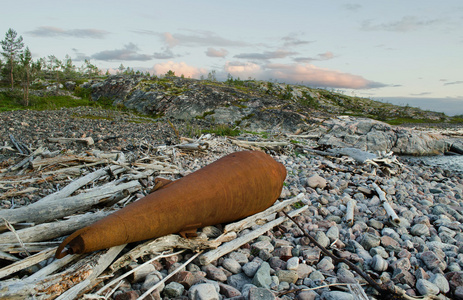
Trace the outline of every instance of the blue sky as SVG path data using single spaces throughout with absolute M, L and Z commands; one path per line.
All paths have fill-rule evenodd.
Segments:
M 12 28 L 21 35 L 35 58 L 45 57 L 52 54 L 62 60 L 68 54 L 79 67 L 86 58 L 101 69 L 117 69 L 120 65 L 164 75 L 170 69 L 185 76 L 198 78 L 214 70 L 219 78 L 226 78 L 227 74 L 243 79 L 252 78 L 290 83 L 301 83 L 314 87 L 324 87 L 342 91 L 347 94 L 446 112 L 448 115 L 463 114 L 463 1 L 457 0 L 431 1 L 427 0 L 349 1 L 278 1 L 274 0 L 194 1 L 86 1 L 16 0 L 3 3 L 0 21 L 0 35 Z

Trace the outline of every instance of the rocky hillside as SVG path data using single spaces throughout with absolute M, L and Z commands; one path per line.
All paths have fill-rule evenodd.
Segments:
M 411 119 L 423 119 L 431 121 L 448 121 L 449 117 L 443 114 L 421 110 L 417 108 L 397 106 L 363 98 L 353 97 L 330 91 L 300 86 L 250 80 L 249 81 L 233 80 L 222 82 L 171 77 L 158 78 L 138 76 L 123 76 L 112 76 L 105 80 L 87 82 L 81 87 L 90 90 L 92 101 L 110 103 L 114 106 L 134 110 L 146 115 L 180 121 L 196 122 L 201 120 L 210 124 L 226 124 L 250 131 L 288 131 L 292 132 L 305 129 L 325 118 L 330 116 L 343 114 L 366 117 L 383 120 L 402 118 Z

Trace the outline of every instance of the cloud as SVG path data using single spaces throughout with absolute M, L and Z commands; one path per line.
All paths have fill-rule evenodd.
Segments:
M 362 8 L 362 5 L 358 4 L 350 4 L 352 3 L 343 5 L 344 8 L 348 10 L 355 11 L 360 10 L 358 9 Z
M 327 52 L 318 54 L 316 57 L 300 57 L 294 58 L 294 61 L 302 63 L 308 63 L 314 61 L 320 61 L 333 59 L 335 56 L 332 52 L 328 51 Z
M 262 69 L 260 65 L 254 63 L 248 62 L 244 63 L 238 62 L 227 62 L 224 68 L 226 73 L 228 73 L 234 76 L 234 77 L 247 78 L 249 77 L 262 79 L 261 77 Z
M 268 64 L 263 66 L 253 63 L 246 63 L 228 62 L 225 66 L 225 71 L 235 77 L 246 78 L 250 77 L 262 80 L 277 79 L 287 83 L 301 83 L 312 86 L 321 87 L 346 88 L 355 89 L 364 89 L 384 87 L 387 85 L 381 83 L 368 80 L 360 76 L 329 69 L 319 68 L 313 65 L 307 64 Z
M 162 34 L 163 39 L 169 47 L 174 47 L 178 45 L 187 46 L 214 46 L 218 47 L 239 46 L 247 46 L 248 44 L 240 40 L 232 40 L 224 38 L 212 32 L 208 31 L 193 31 L 189 30 L 190 34 L 174 33 L 166 32 Z
M 302 40 L 296 37 L 292 36 L 287 36 L 282 38 L 283 42 L 284 40 L 284 47 L 291 47 L 308 44 L 313 43 L 313 41 Z
M 177 55 L 173 53 L 171 49 L 166 47 L 167 48 L 164 48 L 162 52 L 156 52 L 153 54 L 153 58 L 160 59 L 172 59 L 176 57 L 180 57 L 180 55 Z
M 73 53 L 74 51 L 75 57 L 71 60 L 76 61 L 84 61 L 88 59 L 89 61 L 91 58 L 91 57 L 86 55 L 78 50 L 79 49 L 73 48 L 72 49 Z
M 136 53 L 140 50 L 135 44 L 131 43 L 124 45 L 123 49 L 107 50 L 103 51 L 93 54 L 91 57 L 98 60 L 107 61 L 146 61 L 151 60 L 154 56 L 143 54 Z
M 207 74 L 207 70 L 203 68 L 199 68 L 187 65 L 185 62 L 179 62 L 169 61 L 164 63 L 156 64 L 153 66 L 152 70 L 154 74 L 161 75 L 166 74 L 170 70 L 174 71 L 177 76 L 184 75 L 185 77 L 198 78 L 202 75 Z
M 206 55 L 210 57 L 221 57 L 221 58 L 225 57 L 228 53 L 228 51 L 226 49 L 222 48 L 220 49 L 208 48 L 206 52 Z
M 463 84 L 463 81 L 455 81 L 451 82 L 448 82 L 444 83 L 444 86 L 450 85 L 454 85 Z
M 412 93 L 409 95 L 414 96 L 423 96 L 430 95 L 433 93 L 429 92 L 423 92 L 419 93 Z
M 362 23 L 361 29 L 371 31 L 375 31 L 382 30 L 386 31 L 405 32 L 416 30 L 420 28 L 432 25 L 441 21 L 436 19 L 432 20 L 420 20 L 414 16 L 404 16 L 401 20 L 393 22 L 384 23 L 378 24 L 372 24 L 372 20 L 367 20 Z
M 236 58 L 244 59 L 261 60 L 267 60 L 271 59 L 284 58 L 298 53 L 294 52 L 285 50 L 277 50 L 275 51 L 267 51 L 263 53 L 244 53 L 233 56 Z
M 32 31 L 26 32 L 32 36 L 41 37 L 67 37 L 88 38 L 102 39 L 110 33 L 104 30 L 92 29 L 71 29 L 67 30 L 60 28 L 48 26 L 42 26 Z

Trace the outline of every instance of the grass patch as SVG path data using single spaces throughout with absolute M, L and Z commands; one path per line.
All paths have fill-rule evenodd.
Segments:
M 218 136 L 236 136 L 240 135 L 240 130 L 232 128 L 228 125 L 223 124 L 219 124 L 214 127 L 209 129 L 206 129 L 202 130 L 202 133 L 209 133 L 214 134 Z
M 87 99 L 82 99 L 74 98 L 70 96 L 49 95 L 42 97 L 30 95 L 29 100 L 29 106 L 24 106 L 22 98 L 22 94 L 15 91 L 9 91 L 7 92 L 0 92 L 0 111 L 23 110 L 23 109 L 42 110 L 53 110 L 63 108 L 75 107 L 84 106 L 93 106 L 93 102 Z

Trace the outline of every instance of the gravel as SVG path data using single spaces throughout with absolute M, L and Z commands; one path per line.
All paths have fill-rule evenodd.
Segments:
M 390 177 L 382 176 L 372 165 L 358 165 L 352 162 L 303 153 L 298 155 L 292 150 L 277 153 L 270 151 L 271 155 L 286 166 L 288 172 L 281 198 L 290 198 L 302 192 L 306 195 L 303 202 L 310 208 L 297 218 L 298 222 L 325 247 L 337 250 L 337 254 L 360 266 L 380 283 L 391 282 L 411 295 L 439 295 L 440 299 L 450 299 L 463 295 L 460 284 L 463 280 L 463 172 L 448 172 L 408 161 Z M 320 288 L 328 284 L 347 282 L 365 282 L 362 278 L 342 263 L 335 263 L 307 240 L 293 222 L 287 221 L 241 248 L 228 254 L 200 270 L 198 261 L 194 261 L 183 274 L 188 272 L 197 275 L 195 284 L 191 287 L 170 282 L 158 293 L 158 297 L 186 297 L 199 300 L 232 297 L 242 299 L 354 299 L 348 289 L 342 285 Z M 154 145 L 177 142 L 177 136 L 171 125 L 148 121 L 133 114 L 85 108 L 76 108 L 44 112 L 28 111 L 1 113 L 0 134 L 3 143 L 8 142 L 10 134 L 30 148 L 46 145 L 50 150 L 71 150 L 77 152 L 86 150 L 87 146 L 75 143 L 67 144 L 51 144 L 45 141 L 49 137 L 94 137 L 96 148 L 104 151 L 117 150 L 126 152 L 135 157 L 139 157 Z M 182 165 L 185 172 L 191 172 L 221 157 L 239 149 L 224 142 L 221 148 L 212 149 L 206 154 L 185 155 Z M 398 227 L 391 223 L 377 196 L 371 193 L 371 185 L 375 181 L 385 192 L 392 207 L 401 220 Z M 119 288 L 114 297 L 124 294 L 143 294 L 142 285 L 133 283 Z M 344 220 L 347 202 L 351 199 L 357 200 L 353 225 L 349 226 Z M 0 153 L 0 169 L 17 161 L 17 155 L 3 149 Z M 160 270 L 154 271 L 157 276 L 166 276 L 168 269 L 162 260 Z M 370 288 L 364 288 L 373 299 L 377 294 Z M 91 114 L 105 119 L 89 118 Z M 187 259 L 179 257 L 178 264 Z

